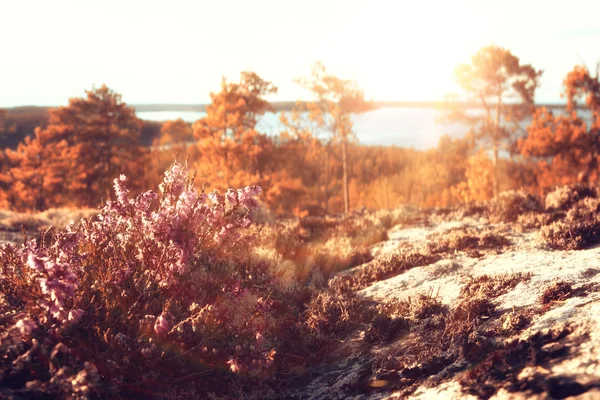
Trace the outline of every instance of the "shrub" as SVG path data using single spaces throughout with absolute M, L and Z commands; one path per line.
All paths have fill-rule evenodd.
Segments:
M 277 284 L 269 260 L 247 257 L 251 240 L 247 230 L 260 188 L 229 189 L 225 194 L 197 192 L 186 168 L 175 162 L 165 175 L 158 194 L 148 191 L 130 200 L 124 175 L 114 181 L 116 200 L 107 202 L 97 215 L 39 242 L 30 241 L 21 246 L 5 245 L 0 252 L 1 323 L 4 331 L 0 339 L 0 352 L 3 358 L 0 378 L 13 380 L 13 389 L 28 397 L 42 391 L 61 397 L 82 395 L 93 392 L 107 396 L 123 396 L 136 388 L 130 382 L 154 382 L 153 389 L 159 392 L 170 383 L 198 373 L 218 372 L 220 367 L 251 376 L 265 376 L 274 363 L 277 344 L 282 342 L 293 316 L 299 313 L 286 285 Z
M 595 218 L 591 220 L 585 220 L 574 222 L 569 221 L 565 222 L 561 221 L 556 221 L 550 225 L 544 226 L 540 229 L 540 238 L 553 249 L 564 250 L 578 250 L 588 248 L 600 243 L 600 222 Z
M 482 275 L 476 278 L 469 278 L 466 284 L 461 288 L 460 295 L 461 298 L 470 298 L 480 296 L 488 299 L 495 298 L 508 292 L 516 287 L 519 283 L 529 281 L 532 275 L 531 273 L 511 273 L 492 276 L 488 275 Z
M 596 219 L 600 210 L 600 199 L 587 197 L 575 202 L 567 212 L 566 216 L 566 220 L 574 222 L 579 221 L 592 220 Z
M 329 282 L 330 288 L 340 292 L 357 291 L 369 286 L 373 283 L 382 280 L 401 274 L 415 267 L 423 266 L 431 264 L 440 260 L 440 256 L 435 254 L 424 254 L 412 251 L 410 252 L 398 252 L 386 255 L 375 259 L 370 262 L 363 265 L 357 270 L 348 275 L 338 275 L 333 277 Z
M 521 214 L 529 212 L 536 212 L 543 211 L 540 202 L 533 196 L 521 190 L 517 191 L 514 190 L 500 193 L 498 197 L 490 202 L 489 206 L 490 210 L 491 220 L 494 222 L 515 222 Z
M 440 239 L 429 242 L 429 248 L 432 254 L 443 253 L 453 253 L 457 251 L 475 251 L 487 249 L 493 249 L 498 250 L 510 245 L 511 243 L 506 237 L 489 231 L 480 232 L 479 230 L 471 228 L 463 228 L 461 229 L 455 229 L 445 233 Z
M 324 291 L 313 298 L 306 311 L 306 324 L 308 328 L 320 336 L 330 336 L 339 337 L 350 332 L 350 330 L 366 319 L 364 314 L 370 310 L 358 299 L 354 293 L 342 293 L 331 291 Z
M 545 202 L 545 208 L 548 210 L 561 210 L 566 211 L 575 203 L 584 198 L 596 198 L 597 196 L 595 189 L 580 185 L 575 185 L 573 186 L 566 186 L 558 187 L 546 195 Z

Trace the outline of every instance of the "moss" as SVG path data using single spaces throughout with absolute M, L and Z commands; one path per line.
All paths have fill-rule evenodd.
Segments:
M 546 305 L 554 301 L 561 301 L 566 299 L 570 297 L 573 292 L 573 289 L 570 283 L 564 281 L 560 281 L 555 283 L 549 287 L 545 290 L 540 298 L 540 302 L 542 305 Z
M 512 273 L 493 276 L 487 275 L 482 275 L 476 278 L 470 278 L 465 285 L 461 288 L 460 297 L 463 298 L 469 298 L 477 296 L 481 296 L 490 299 L 498 297 L 508 292 L 516 287 L 519 283 L 529 281 L 532 275 L 525 273 Z

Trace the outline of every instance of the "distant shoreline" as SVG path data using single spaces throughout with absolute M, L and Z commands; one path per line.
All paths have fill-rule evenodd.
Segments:
M 138 112 L 186 111 L 193 112 L 205 112 L 207 104 L 130 104 Z M 441 108 L 445 103 L 441 101 L 420 102 L 400 101 L 376 101 L 372 103 L 373 109 L 388 108 L 414 108 L 437 109 Z M 58 106 L 18 106 L 4 109 L 10 114 L 28 113 L 34 111 L 45 111 Z M 275 111 L 291 111 L 298 102 L 292 101 L 280 101 L 271 103 Z M 538 107 L 544 107 L 552 109 L 565 109 L 566 103 L 541 103 L 535 105 Z M 481 108 L 480 104 L 466 104 L 471 108 Z

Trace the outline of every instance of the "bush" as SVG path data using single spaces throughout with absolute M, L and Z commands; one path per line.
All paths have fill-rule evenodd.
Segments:
M 489 204 L 491 219 L 494 222 L 516 222 L 519 216 L 525 213 L 543 211 L 540 202 L 533 196 L 521 190 L 513 190 L 500 193 L 496 199 L 492 200 Z
M 584 198 L 596 198 L 597 196 L 595 189 L 580 185 L 576 185 L 574 186 L 566 186 L 558 187 L 546 195 L 545 202 L 545 208 L 548 210 L 559 210 L 566 211 L 575 203 Z
M 600 243 L 600 222 L 596 219 L 573 222 L 569 222 L 557 221 L 549 225 L 542 227 L 540 231 L 540 238 L 553 249 L 562 250 L 578 250 L 588 248 Z
M 277 345 L 283 341 L 293 317 L 300 312 L 285 285 L 278 285 L 267 260 L 248 258 L 251 237 L 247 235 L 251 210 L 255 209 L 260 188 L 229 189 L 225 194 L 196 192 L 187 168 L 176 162 L 165 174 L 159 195 L 149 190 L 130 200 L 124 175 L 115 180 L 116 201 L 106 203 L 97 215 L 37 243 L 31 241 L 21 246 L 5 245 L 0 250 L 0 321 L 3 333 L 0 337 L 0 350 L 3 360 L 0 376 L 3 382 L 11 380 L 11 389 L 26 397 L 41 393 L 61 397 L 95 394 L 111 397 L 120 397 L 136 391 L 136 382 L 144 386 L 153 381 L 153 390 L 160 392 L 173 382 L 195 374 L 218 374 L 221 368 L 248 376 L 265 376 L 274 363 Z

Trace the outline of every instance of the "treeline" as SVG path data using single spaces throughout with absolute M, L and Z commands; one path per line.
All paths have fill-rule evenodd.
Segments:
M 36 127 L 46 127 L 49 121 L 51 108 L 46 107 L 28 106 L 24 106 L 4 110 L 0 109 L 0 149 L 16 149 L 20 143 L 24 141 L 26 137 L 34 136 Z M 161 127 L 161 122 L 142 120 L 142 127 L 140 139 L 143 145 L 151 145 L 153 141 L 159 134 Z
M 598 184 L 600 148 L 600 80 L 585 67 L 576 66 L 564 79 L 564 94 L 567 100 L 567 114 L 555 115 L 551 109 L 534 105 L 533 98 L 542 72 L 524 64 L 508 50 L 491 46 L 482 49 L 474 56 L 471 63 L 457 67 L 456 78 L 463 88 L 466 99 L 450 99 L 444 104 L 443 119 L 468 124 L 471 128 L 463 139 L 443 137 L 435 149 L 420 151 L 406 148 L 365 146 L 358 143 L 353 133 L 351 115 L 371 109 L 357 83 L 330 75 L 322 64 L 315 64 L 311 74 L 296 81 L 315 96 L 310 103 L 297 103 L 292 114 L 281 115 L 285 130 L 274 136 L 256 131 L 257 119 L 274 108 L 265 98 L 277 91 L 276 87 L 253 72 L 243 72 L 238 82 L 223 80 L 220 92 L 212 93 L 206 116 L 192 124 L 179 120 L 150 125 L 137 117 L 133 108 L 122 102 L 121 96 L 105 86 L 87 92 L 86 98 L 72 98 L 67 106 L 51 109 L 42 118 L 35 108 L 21 110 L 22 128 L 35 131 L 13 148 L 7 147 L 0 156 L 0 206 L 20 211 L 37 210 L 63 206 L 93 207 L 110 198 L 113 178 L 125 173 L 133 191 L 156 187 L 162 173 L 177 156 L 197 171 L 196 184 L 207 191 L 254 185 L 263 187 L 262 202 L 278 215 L 314 215 L 362 208 L 390 208 L 407 203 L 428 207 L 440 207 L 488 199 L 505 190 L 520 188 L 539 195 L 556 185 L 576 183 Z M 19 134 L 10 131 L 12 116 L 0 112 L 0 126 L 4 127 L 3 138 Z M 474 114 L 467 109 L 467 104 L 477 104 L 483 112 Z M 591 112 L 591 122 L 579 115 L 582 109 Z M 521 124 L 527 117 L 533 120 L 525 130 Z

